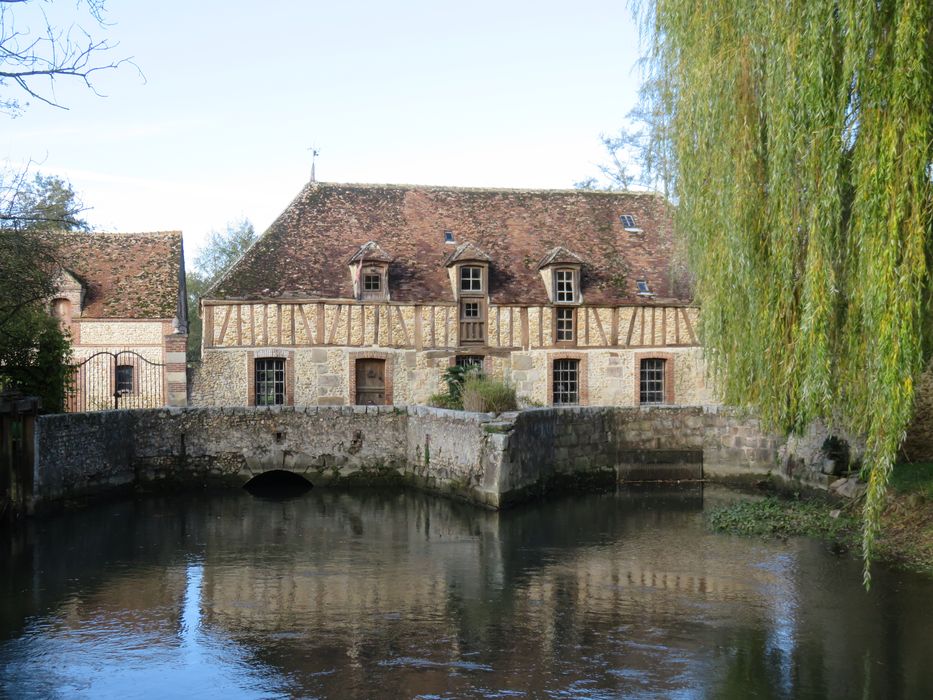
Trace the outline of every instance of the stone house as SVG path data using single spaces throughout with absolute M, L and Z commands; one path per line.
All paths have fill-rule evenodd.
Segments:
M 524 403 L 547 405 L 701 404 L 709 402 L 702 353 L 696 334 L 697 309 L 679 288 L 672 272 L 673 238 L 669 204 L 657 194 L 596 192 L 575 190 L 515 190 L 386 185 L 311 184 L 306 185 L 274 223 L 201 300 L 204 331 L 201 366 L 191 382 L 194 405 L 326 405 L 423 403 L 441 388 L 442 371 L 451 364 L 481 365 L 486 373 L 511 383 Z
M 182 233 L 175 231 L 150 233 L 101 233 L 67 232 L 55 234 L 53 238 L 61 268 L 56 284 L 57 290 L 50 302 L 50 310 L 70 333 L 76 369 L 68 403 L 68 410 L 98 410 L 115 408 L 143 408 L 187 405 L 187 390 L 185 352 L 187 340 L 187 310 Z

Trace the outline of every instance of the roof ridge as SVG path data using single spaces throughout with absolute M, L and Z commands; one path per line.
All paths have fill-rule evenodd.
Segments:
M 655 190 L 638 191 L 634 190 L 595 190 L 572 188 L 533 188 L 511 187 L 491 187 L 444 185 L 433 185 L 409 183 L 345 183 L 317 181 L 313 183 L 308 183 L 301 189 L 310 188 L 339 188 L 417 190 L 492 193 L 497 192 L 535 194 L 551 193 L 574 194 L 589 196 L 648 196 L 664 198 L 663 193 Z

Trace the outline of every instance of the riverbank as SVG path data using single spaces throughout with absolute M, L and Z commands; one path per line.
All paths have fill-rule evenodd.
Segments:
M 769 493 L 761 500 L 736 502 L 713 510 L 707 516 L 708 526 L 715 531 L 746 536 L 771 537 L 809 536 L 825 540 L 835 549 L 859 552 L 861 548 L 861 514 L 862 500 L 843 500 L 820 493 L 792 493 L 773 491 L 766 486 Z M 933 463 L 898 464 L 893 473 L 888 495 L 888 503 L 882 519 L 882 530 L 876 546 L 878 559 L 905 569 L 933 575 Z

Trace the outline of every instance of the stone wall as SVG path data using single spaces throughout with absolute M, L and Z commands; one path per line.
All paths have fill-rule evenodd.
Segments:
M 356 358 L 377 357 L 386 360 L 387 390 L 391 384 L 391 402 L 397 406 L 427 403 L 431 395 L 443 390 L 442 374 L 458 354 L 472 354 L 467 348 L 461 351 L 337 347 L 317 348 L 216 348 L 205 353 L 199 366 L 191 375 L 191 406 L 249 406 L 250 363 L 260 357 L 282 357 L 292 369 L 292 400 L 295 406 L 344 406 L 353 404 L 353 364 Z M 583 349 L 510 351 L 472 351 L 486 356 L 485 371 L 490 376 L 501 379 L 515 386 L 520 400 L 533 404 L 550 405 L 549 380 L 552 360 L 562 357 L 573 357 L 580 360 L 580 367 L 585 376 L 581 384 L 581 405 L 634 406 L 638 403 L 638 361 L 645 357 L 664 357 L 672 373 L 670 402 L 679 405 L 704 405 L 712 402 L 712 395 L 708 388 L 702 349 L 698 347 L 671 347 L 655 351 L 648 349 Z
M 756 421 L 712 408 L 567 408 L 539 409 L 500 415 L 466 413 L 419 407 L 353 407 L 306 407 L 168 409 L 103 412 L 46 416 L 38 420 L 34 497 L 37 504 L 105 492 L 116 487 L 152 484 L 242 485 L 263 472 L 280 469 L 302 474 L 317 486 L 337 482 L 393 479 L 496 507 L 547 487 L 560 477 L 614 481 L 618 479 L 689 478 L 777 473 L 780 440 L 760 433 Z

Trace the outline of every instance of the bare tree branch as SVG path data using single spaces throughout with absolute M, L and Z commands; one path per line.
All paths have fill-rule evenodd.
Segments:
M 117 69 L 126 64 L 139 70 L 130 58 L 107 60 L 119 43 L 94 38 L 77 23 L 62 29 L 55 25 L 41 5 L 45 0 L 0 0 L 0 110 L 16 115 L 25 107 L 15 96 L 7 94 L 10 88 L 20 91 L 28 97 L 62 109 L 67 109 L 58 99 L 55 92 L 55 79 L 62 78 L 81 83 L 97 95 L 103 96 L 95 87 L 92 79 L 97 72 Z M 106 29 L 103 0 L 83 0 L 88 15 L 99 28 Z M 17 23 L 18 15 L 14 17 L 14 6 L 24 9 L 31 4 L 35 6 L 31 22 L 42 26 L 35 30 L 27 20 L 25 27 Z

